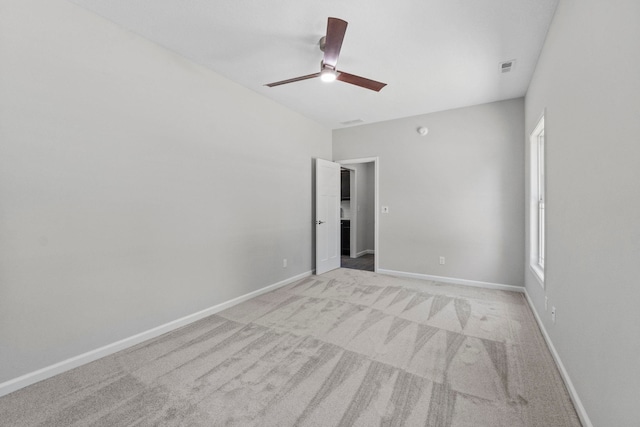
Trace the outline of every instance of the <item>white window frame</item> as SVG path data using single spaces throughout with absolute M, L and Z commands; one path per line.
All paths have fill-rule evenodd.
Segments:
M 544 113 L 530 136 L 530 240 L 530 267 L 543 288 L 544 288 L 545 254 L 545 237 L 546 233 L 545 208 L 545 136 Z

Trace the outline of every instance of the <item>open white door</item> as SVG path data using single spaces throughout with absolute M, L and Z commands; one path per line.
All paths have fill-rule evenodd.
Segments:
M 316 274 L 321 274 L 340 267 L 340 242 L 339 238 L 340 214 L 340 164 L 320 159 L 316 159 L 316 223 L 315 227 L 316 233 Z

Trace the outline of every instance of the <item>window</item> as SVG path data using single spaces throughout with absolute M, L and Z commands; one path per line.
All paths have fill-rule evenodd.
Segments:
M 530 139 L 531 148 L 530 155 L 530 170 L 531 174 L 530 179 L 531 186 L 530 191 L 530 198 L 531 202 L 530 211 L 530 266 L 544 288 L 545 246 L 545 165 L 544 158 L 545 144 L 544 115 L 531 134 Z

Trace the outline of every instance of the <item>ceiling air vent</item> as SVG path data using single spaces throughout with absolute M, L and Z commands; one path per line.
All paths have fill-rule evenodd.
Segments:
M 501 73 L 507 73 L 511 71 L 515 65 L 515 60 L 510 60 L 508 61 L 502 62 L 500 63 L 500 67 Z

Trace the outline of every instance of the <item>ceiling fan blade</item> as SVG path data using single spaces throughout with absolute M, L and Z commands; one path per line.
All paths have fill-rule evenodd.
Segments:
M 300 81 L 318 77 L 320 76 L 320 72 L 312 74 L 298 77 L 280 81 L 272 83 L 266 84 L 265 85 L 265 86 L 272 87 Z
M 340 71 L 338 71 L 337 80 L 352 84 L 358 86 L 378 92 L 384 87 L 386 86 L 386 83 L 379 82 L 355 75 Z
M 329 66 L 335 70 L 348 23 L 346 21 L 336 18 L 329 17 L 328 20 L 326 38 L 325 37 L 324 56 L 323 63 Z

